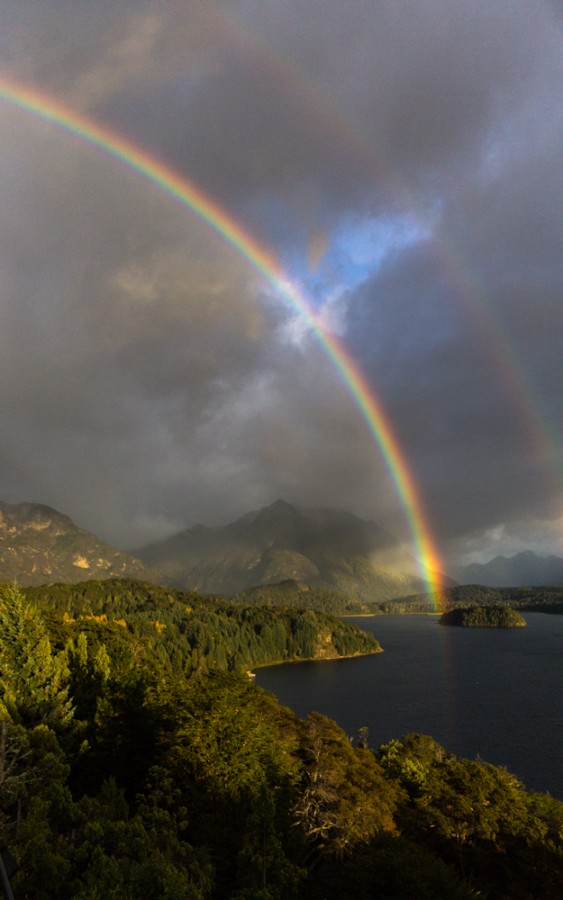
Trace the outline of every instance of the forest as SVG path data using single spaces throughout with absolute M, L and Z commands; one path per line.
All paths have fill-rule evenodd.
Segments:
M 439 620 L 439 624 L 449 626 L 488 628 L 502 628 L 521 627 L 526 625 L 524 617 L 516 610 L 505 604 L 498 603 L 494 604 L 463 607 L 457 607 L 442 614 Z
M 312 585 L 292 579 L 287 579 L 277 583 L 255 586 L 242 591 L 230 598 L 231 603 L 244 606 L 292 607 L 313 609 L 333 615 L 342 616 L 351 616 L 373 613 L 372 604 L 367 604 L 353 597 L 332 589 L 316 585 Z
M 308 609 L 303 602 L 300 608 L 239 607 L 222 599 L 130 580 L 111 579 L 107 580 L 24 588 L 25 595 L 48 615 L 58 641 L 84 631 L 100 636 L 112 630 L 116 643 L 135 643 L 137 657 L 147 653 L 170 672 L 188 674 L 212 670 L 244 671 L 260 665 L 308 659 L 359 655 L 381 651 L 377 640 L 353 625 L 319 610 Z
M 563 613 L 563 587 L 552 586 L 499 588 L 476 584 L 462 585 L 446 588 L 433 595 L 427 593 L 411 595 L 385 600 L 363 601 L 354 596 L 316 585 L 310 585 L 291 578 L 278 583 L 261 585 L 247 589 L 230 598 L 229 602 L 241 606 L 258 606 L 312 609 L 332 615 L 345 616 L 427 613 L 436 609 L 444 611 L 458 607 L 509 607 L 513 609 L 554 613 Z
M 174 900 L 273 900 L 285 898 L 458 898 L 558 898 L 563 895 L 563 804 L 550 796 L 531 793 L 507 770 L 476 760 L 458 759 L 426 735 L 410 734 L 372 748 L 366 728 L 350 737 L 329 719 L 315 712 L 302 721 L 253 683 L 244 672 L 255 656 L 310 650 L 312 621 L 324 634 L 331 621 L 317 613 L 237 607 L 130 581 L 19 590 L 7 585 L 0 590 L 0 840 L 16 900 L 135 898 Z M 250 633 L 269 635 L 260 646 Z M 279 632 L 267 631 L 279 614 Z M 295 636 L 281 638 L 281 627 Z

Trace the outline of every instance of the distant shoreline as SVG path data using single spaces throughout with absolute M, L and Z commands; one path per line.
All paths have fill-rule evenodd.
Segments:
M 385 652 L 383 647 L 368 652 L 328 657 L 313 657 L 293 659 L 285 659 L 254 665 L 252 669 L 245 673 L 251 678 L 254 674 L 254 670 L 265 668 L 272 666 L 276 666 L 288 664 L 296 664 L 310 662 L 339 661 L 339 660 L 360 658 L 378 654 Z
M 390 616 L 402 616 L 400 617 L 409 616 L 437 616 L 442 615 L 442 613 L 429 610 L 427 611 L 397 612 L 363 613 L 356 613 L 340 614 L 337 618 L 382 618 Z

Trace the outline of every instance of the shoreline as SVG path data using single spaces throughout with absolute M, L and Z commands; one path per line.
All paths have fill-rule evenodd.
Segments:
M 311 662 L 336 661 L 348 659 L 353 659 L 367 657 L 385 652 L 383 647 L 378 647 L 380 648 L 369 652 L 350 654 L 340 656 L 324 657 L 314 657 L 291 659 L 283 659 L 254 665 L 252 670 L 247 670 L 245 674 L 250 678 L 255 677 L 255 670 L 282 665 L 291 664 L 297 664 Z
M 353 614 L 355 613 L 340 614 L 336 617 L 340 618 L 384 618 L 392 616 L 435 616 L 442 615 L 442 613 L 437 611 L 427 610 L 428 611 L 396 612 L 362 613 Z

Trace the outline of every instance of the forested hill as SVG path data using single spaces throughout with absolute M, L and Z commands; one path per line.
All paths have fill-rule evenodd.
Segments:
M 486 628 L 508 628 L 525 626 L 526 622 L 519 612 L 506 604 L 494 604 L 490 605 L 480 605 L 468 607 L 456 607 L 442 614 L 439 621 L 440 624 L 450 626 Z
M 502 604 L 521 610 L 563 613 L 563 586 L 513 587 L 492 587 L 480 584 L 469 584 L 446 588 L 437 595 L 418 594 L 398 599 L 395 603 L 403 606 L 405 611 L 417 611 L 434 607 L 444 611 L 461 606 L 485 606 Z
M 336 658 L 376 652 L 381 649 L 375 639 L 354 626 L 319 611 L 300 609 L 249 608 L 236 606 L 216 597 L 207 597 L 191 592 L 177 591 L 146 583 L 119 579 L 91 581 L 76 584 L 60 584 L 24 588 L 25 597 L 49 614 L 49 622 L 56 640 L 60 643 L 77 631 L 87 630 L 99 640 L 110 640 L 126 649 L 135 646 L 136 655 L 150 654 L 174 670 L 186 674 L 214 669 L 240 671 L 273 662 Z
M 244 606 L 291 607 L 314 609 L 334 615 L 353 615 L 370 614 L 373 610 L 373 604 L 364 603 L 351 596 L 328 588 L 312 585 L 292 579 L 288 579 L 275 584 L 261 585 L 249 588 L 230 598 L 230 602 Z
M 26 900 L 297 900 L 474 900 L 478 897 L 499 900 L 558 900 L 563 894 L 563 804 L 547 795 L 528 793 L 513 774 L 479 760 L 458 759 L 428 736 L 412 734 L 371 749 L 365 728 L 353 740 L 333 722 L 316 712 L 300 720 L 241 673 L 184 671 L 173 664 L 164 643 L 183 633 L 177 622 L 198 619 L 200 603 L 209 605 L 208 629 L 221 623 L 226 609 L 210 600 L 169 593 L 166 597 L 150 586 L 117 582 L 69 591 L 63 585 L 29 592 L 45 612 L 10 585 L 0 589 L 0 845 L 3 858 L 18 866 L 10 875 L 14 896 Z M 284 622 L 284 612 L 238 609 L 243 623 Z M 294 613 L 293 624 L 318 620 Z
M 428 612 L 431 607 L 425 595 L 419 595 L 425 599 L 413 603 L 412 598 L 366 602 L 359 599 L 354 595 L 292 579 L 287 579 L 275 584 L 267 584 L 251 587 L 231 597 L 230 602 L 244 606 L 256 606 L 301 608 L 305 607 L 338 616 L 352 616 Z

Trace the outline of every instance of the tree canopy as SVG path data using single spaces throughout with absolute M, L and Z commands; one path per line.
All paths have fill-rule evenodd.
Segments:
M 529 793 L 510 772 L 481 761 L 458 759 L 428 736 L 411 734 L 370 750 L 366 730 L 355 743 L 331 720 L 315 712 L 302 721 L 227 663 L 213 669 L 203 646 L 214 647 L 213 626 L 223 628 L 225 611 L 210 600 L 210 617 L 200 616 L 200 644 L 189 645 L 205 664 L 187 666 L 164 641 L 182 640 L 180 608 L 186 618 L 187 597 L 173 597 L 159 606 L 159 594 L 129 583 L 122 599 L 115 584 L 107 588 L 113 599 L 94 587 L 99 603 L 79 599 L 57 586 L 49 603 L 36 604 L 11 587 L 0 591 L 0 662 L 3 677 L 0 727 L 0 845 L 8 849 L 19 866 L 13 880 L 14 895 L 29 900 L 163 898 L 167 900 L 283 900 L 374 897 L 422 900 L 559 898 L 563 893 L 563 804 L 550 796 Z M 265 625 L 267 619 L 243 618 L 239 624 Z M 191 597 L 192 610 L 205 601 Z

